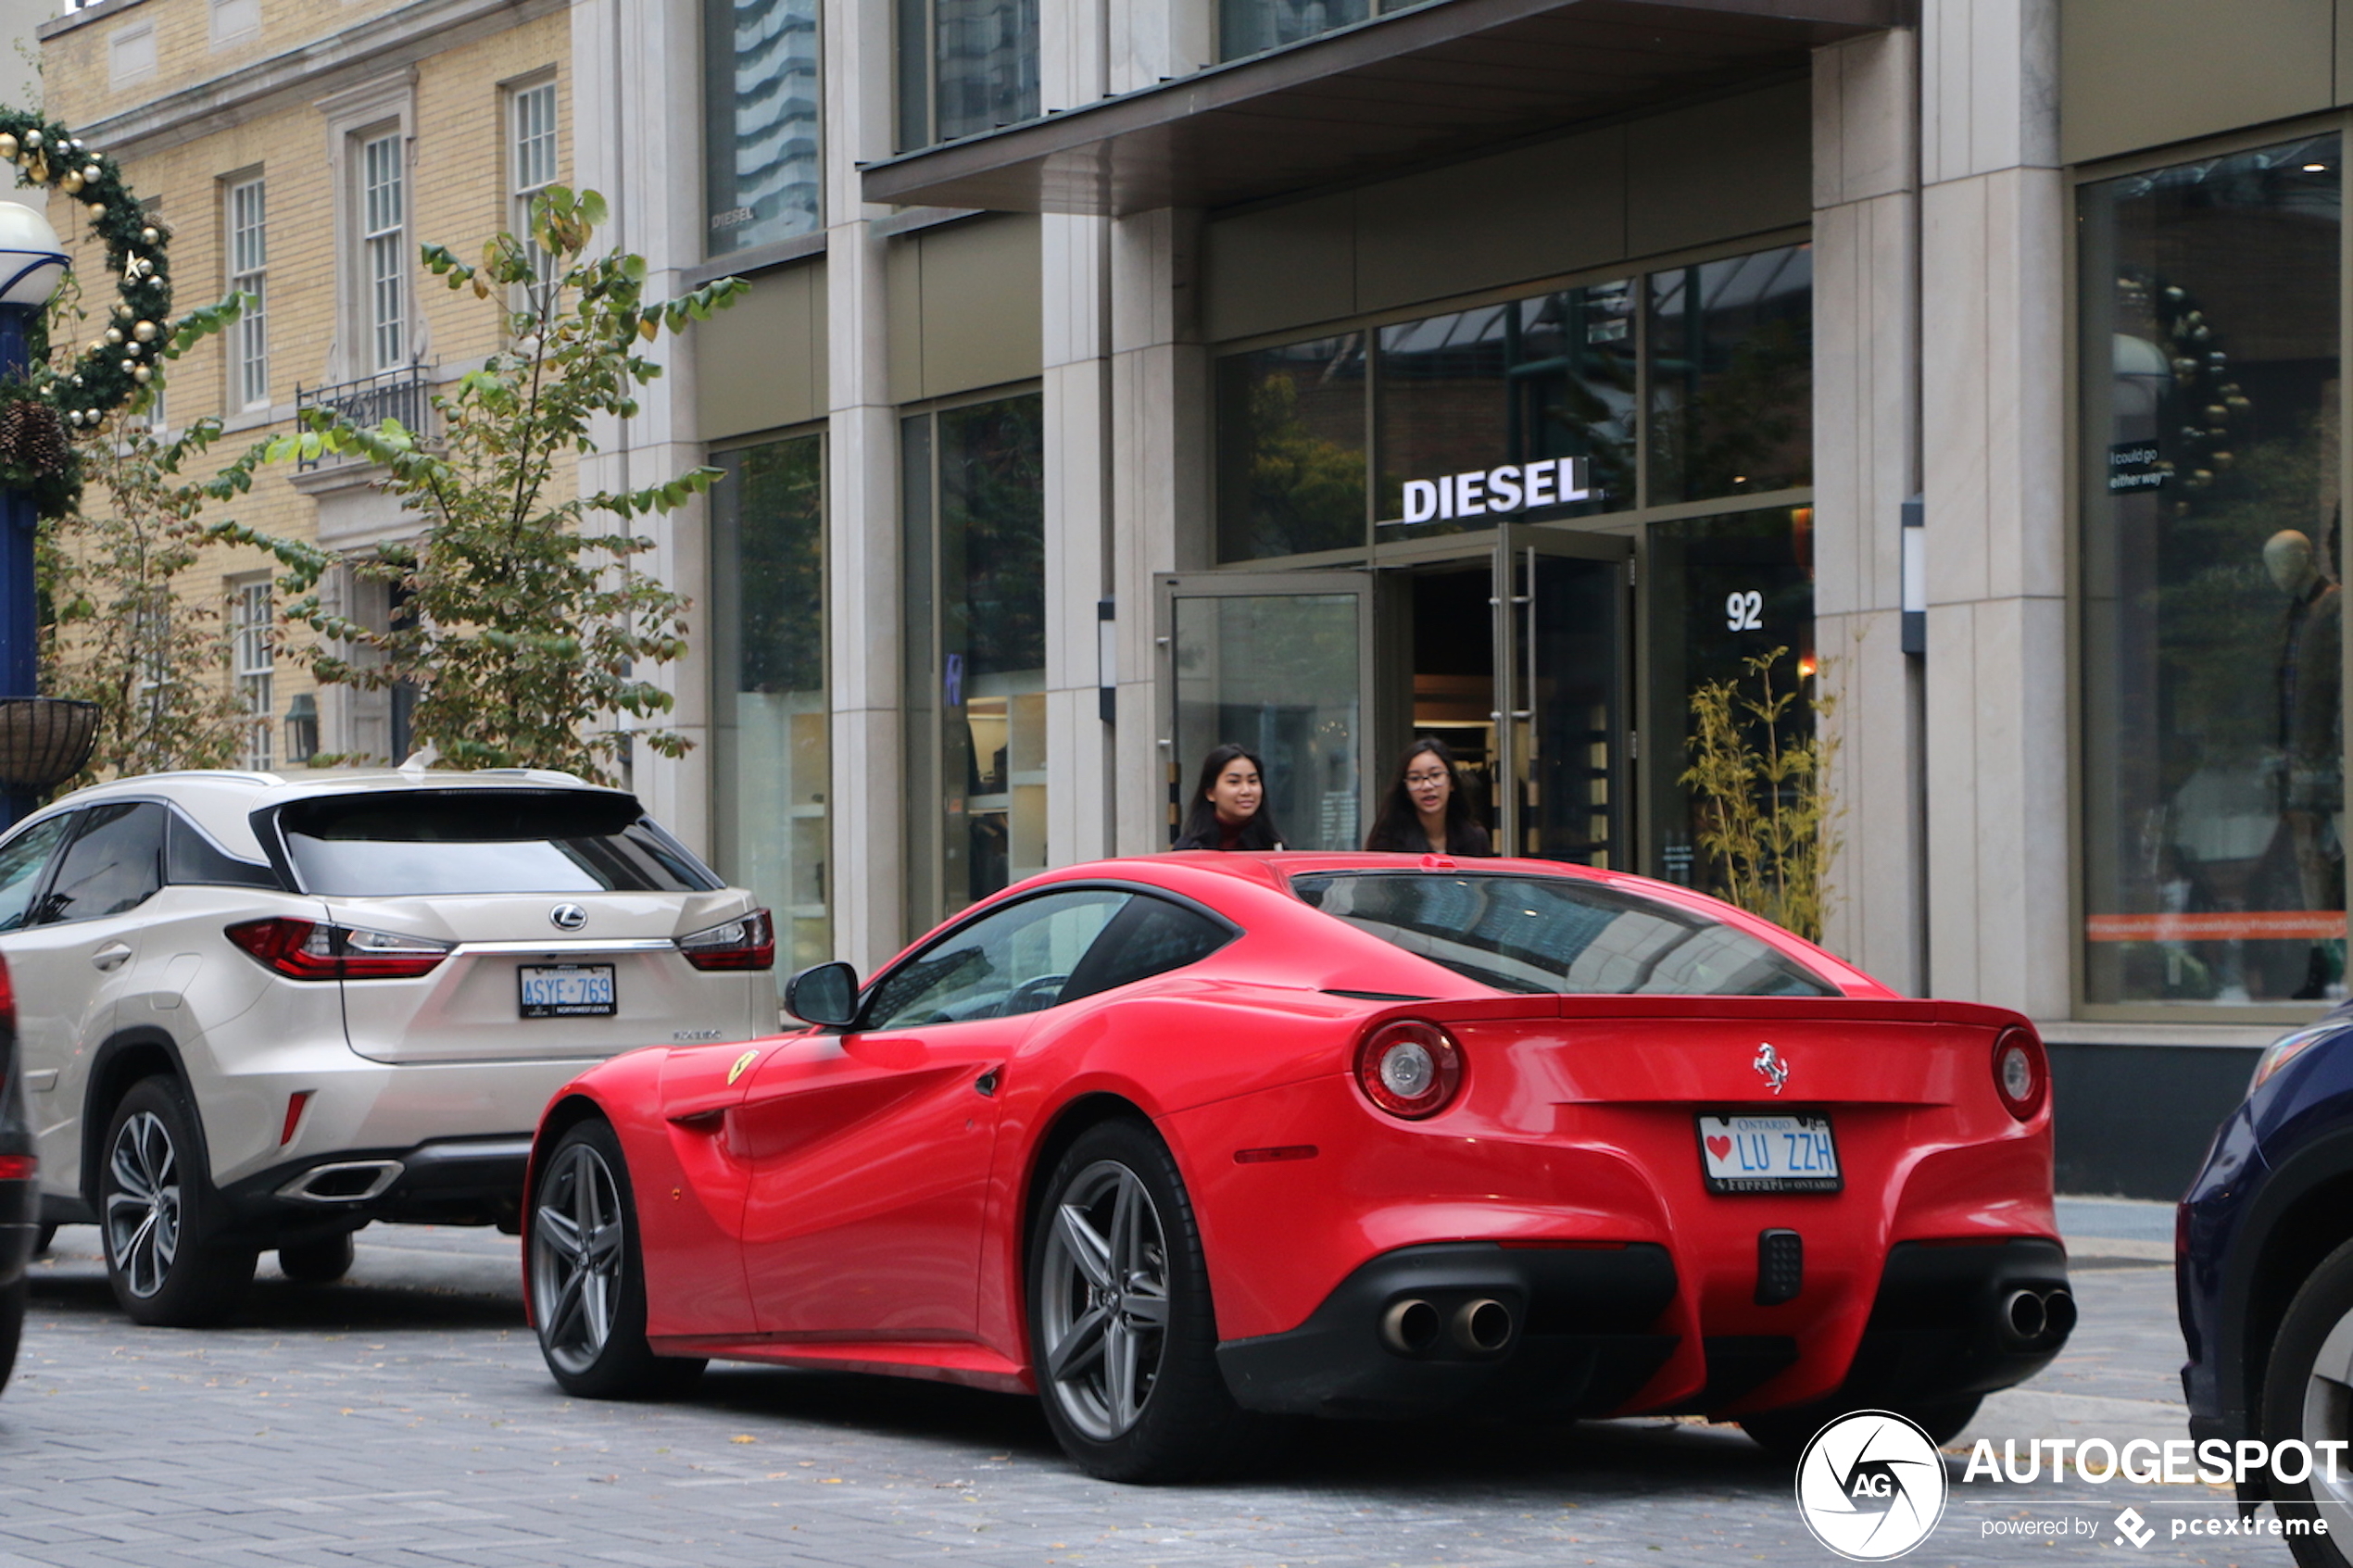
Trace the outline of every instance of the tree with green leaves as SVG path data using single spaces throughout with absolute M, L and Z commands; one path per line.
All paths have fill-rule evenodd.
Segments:
M 263 464 L 350 455 L 381 466 L 379 484 L 421 521 L 416 537 L 352 558 L 230 522 L 216 526 L 213 537 L 268 549 L 284 568 L 289 617 L 321 633 L 308 658 L 321 682 L 366 688 L 413 686 L 412 734 L 450 767 L 553 767 L 608 783 L 634 740 L 673 758 L 690 743 L 665 726 L 629 727 L 672 710 L 673 697 L 643 672 L 685 654 L 689 602 L 636 564 L 655 544 L 629 525 L 678 508 L 707 489 L 721 470 L 705 466 L 643 489 L 581 492 L 563 456 L 594 453 L 594 420 L 635 414 L 635 392 L 661 372 L 642 346 L 729 305 L 749 285 L 726 277 L 672 301 L 648 302 L 642 257 L 590 250 L 607 206 L 598 194 L 551 186 L 534 202 L 531 236 L 497 233 L 474 266 L 437 245 L 422 248 L 430 271 L 504 310 L 508 346 L 431 398 L 439 432 L 410 431 L 393 420 L 364 428 L 333 408 L 305 408 L 300 429 L 262 443 L 216 477 L 209 493 L 224 498 L 245 491 Z M 332 603 L 321 586 L 337 566 L 398 591 L 405 609 L 390 627 L 371 624 Z
M 1797 684 L 1776 688 L 1773 672 L 1790 650 L 1782 646 L 1744 659 L 1747 680 L 1705 682 L 1690 694 L 1692 764 L 1678 780 L 1697 797 L 1699 847 L 1710 859 L 1719 897 L 1811 941 L 1819 942 L 1833 902 L 1829 872 L 1842 843 L 1829 777 L 1838 741 L 1820 722 L 1834 711 L 1835 698 L 1817 694 L 1809 704 L 1817 724 L 1805 735 L 1790 734 L 1791 708 L 1801 698 Z

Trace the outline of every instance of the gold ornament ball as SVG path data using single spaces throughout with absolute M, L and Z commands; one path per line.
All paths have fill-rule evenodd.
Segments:
M 130 320 L 133 314 L 132 308 L 126 304 L 117 303 L 112 307 L 114 316 L 121 320 Z
M 152 343 L 157 337 L 158 330 L 154 322 L 143 320 L 134 325 L 132 336 L 140 343 Z
M 136 382 L 141 384 L 147 384 L 152 379 L 152 370 L 146 367 L 140 367 L 134 370 L 133 374 Z
M 103 352 L 106 345 L 102 340 L 94 340 L 88 346 L 85 352 L 90 355 L 94 356 Z
M 106 204 L 102 201 L 94 199 L 85 204 L 86 209 L 94 219 L 104 216 L 107 211 Z
M 78 172 L 69 170 L 59 180 L 59 186 L 67 194 L 77 194 L 82 190 L 84 182 L 82 175 Z
M 142 229 L 141 237 L 143 243 L 153 245 L 157 243 L 160 237 L 159 232 L 152 227 Z
M 120 368 L 123 372 L 130 373 L 133 371 L 138 368 L 135 360 L 126 358 L 120 361 Z
M 124 340 L 124 335 L 120 329 L 109 327 L 104 334 L 105 342 L 111 345 L 120 345 Z
M 13 162 L 19 157 L 20 150 L 18 139 L 12 134 L 0 132 L 0 157 Z

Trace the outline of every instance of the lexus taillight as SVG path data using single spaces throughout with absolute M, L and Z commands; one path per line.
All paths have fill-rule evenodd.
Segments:
M 2029 1120 L 2041 1110 L 2048 1094 L 2048 1066 L 2039 1040 L 2031 1029 L 2013 1027 L 2001 1033 L 1995 1039 L 1992 1060 L 1993 1073 L 1996 1094 L 2011 1115 L 2020 1122 Z
M 1459 1089 L 1465 1070 L 1461 1047 L 1444 1029 L 1425 1022 L 1408 1020 L 1390 1022 L 1372 1032 L 1357 1048 L 1355 1074 L 1363 1092 L 1379 1109 L 1401 1118 L 1417 1120 L 1434 1115 L 1451 1103 Z
M 4 958 L 0 958 L 0 1028 L 13 1035 L 16 1025 L 16 1014 L 13 994 L 13 985 Z
M 418 977 L 429 972 L 447 958 L 453 945 L 434 940 L 281 917 L 243 922 L 225 928 L 228 939 L 267 967 L 289 978 L 306 981 Z
M 696 969 L 710 971 L 751 971 L 773 969 L 775 950 L 773 921 L 769 911 L 763 909 L 676 939 L 677 947 Z

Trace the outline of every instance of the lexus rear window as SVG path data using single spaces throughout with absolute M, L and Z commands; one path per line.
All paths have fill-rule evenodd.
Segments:
M 631 797 L 586 791 L 532 791 L 503 789 L 339 796 L 293 802 L 280 809 L 276 821 L 303 891 L 330 897 L 588 892 L 670 892 L 716 889 L 724 884 L 696 858 L 648 819 Z
M 1295 876 L 1291 888 L 1312 907 L 1496 990 L 1529 994 L 1743 996 L 1836 996 L 1839 990 L 1759 939 L 1705 915 L 1570 878 L 1378 872 Z

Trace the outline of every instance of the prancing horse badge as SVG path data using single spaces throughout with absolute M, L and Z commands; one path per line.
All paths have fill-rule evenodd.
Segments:
M 758 1050 L 748 1050 L 740 1055 L 732 1065 L 727 1076 L 727 1084 L 732 1086 L 758 1058 Z

